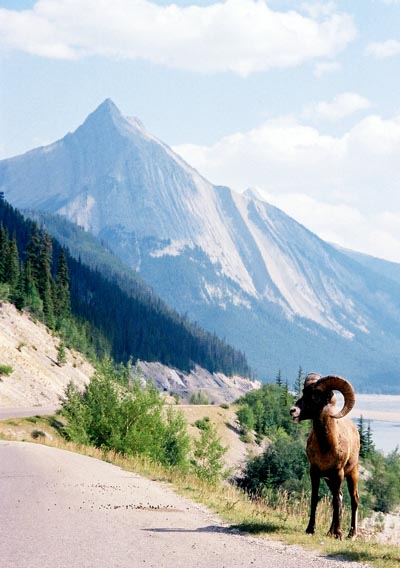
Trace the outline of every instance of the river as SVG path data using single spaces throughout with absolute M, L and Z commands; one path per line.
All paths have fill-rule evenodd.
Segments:
M 388 454 L 398 446 L 400 450 L 400 395 L 357 394 L 356 397 L 356 404 L 350 415 L 350 416 L 356 423 L 360 416 L 363 416 L 366 426 L 371 425 L 373 439 L 376 449 Z

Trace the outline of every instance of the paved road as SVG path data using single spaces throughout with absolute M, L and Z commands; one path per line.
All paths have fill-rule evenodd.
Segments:
M 147 567 L 168 568 L 235 568 L 239 567 L 304 568 L 360 568 L 360 564 L 342 562 L 319 557 L 301 549 L 246 536 L 231 532 L 205 510 L 176 495 L 167 487 L 124 471 L 110 464 L 84 456 L 35 444 L 0 441 L 0 564 L 2 568 L 125 568 Z
M 40 416 L 51 415 L 55 414 L 58 408 L 54 406 L 20 407 L 11 408 L 7 407 L 0 407 L 0 420 L 11 418 L 15 418 L 36 416 Z

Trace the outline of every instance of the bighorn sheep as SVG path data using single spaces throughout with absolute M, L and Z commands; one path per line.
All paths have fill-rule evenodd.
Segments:
M 360 443 L 359 435 L 356 425 L 349 419 L 344 417 L 353 408 L 355 401 L 354 390 L 350 383 L 345 379 L 338 376 L 322 376 L 315 373 L 307 374 L 302 396 L 289 411 L 295 422 L 309 419 L 313 420 L 313 427 L 308 438 L 306 451 L 310 466 L 310 473 L 312 489 L 310 518 L 306 532 L 314 535 L 316 510 L 319 498 L 319 491 L 320 479 L 324 478 L 333 496 L 332 500 L 333 512 L 332 522 L 328 535 L 342 539 L 341 520 L 342 493 L 341 489 L 344 478 L 346 478 L 351 500 L 351 526 L 348 537 L 355 538 L 357 531 L 357 511 L 359 499 L 358 492 L 358 463 Z M 335 409 L 336 397 L 333 390 L 341 392 L 344 398 L 344 406 L 339 412 Z

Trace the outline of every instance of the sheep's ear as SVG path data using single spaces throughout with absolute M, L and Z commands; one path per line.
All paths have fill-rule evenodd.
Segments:
M 338 419 L 343 417 L 347 415 L 351 410 L 354 406 L 355 402 L 355 395 L 354 390 L 351 384 L 345 379 L 339 376 L 330 375 L 322 378 L 318 382 L 318 386 L 321 390 L 326 391 L 331 391 L 336 390 L 342 393 L 344 400 L 344 405 L 342 409 L 336 414 L 332 415 L 332 417 Z

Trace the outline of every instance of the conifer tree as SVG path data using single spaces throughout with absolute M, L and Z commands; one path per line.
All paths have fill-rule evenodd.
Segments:
M 36 285 L 34 279 L 30 260 L 26 260 L 23 273 L 23 286 L 25 302 L 25 306 L 31 309 L 35 313 L 40 313 L 43 309 L 43 303 L 41 299 Z
M 51 328 L 53 328 L 55 324 L 53 298 L 53 284 L 51 272 L 52 256 L 52 245 L 51 236 L 44 234 L 39 260 L 38 290 L 43 303 L 43 312 L 46 324 Z
M 6 271 L 8 251 L 8 233 L 6 229 L 0 224 L 0 283 L 6 283 Z
M 58 263 L 55 286 L 54 307 L 54 312 L 58 321 L 69 317 L 71 313 L 70 306 L 69 276 L 65 249 L 63 248 L 60 255 Z
M 34 283 L 39 289 L 39 275 L 41 270 L 40 263 L 42 247 L 42 234 L 37 224 L 33 223 L 32 229 L 30 237 L 26 251 L 25 263 L 29 263 L 32 277 Z
M 8 242 L 6 261 L 5 274 L 5 279 L 10 286 L 12 292 L 15 289 L 18 283 L 19 278 L 20 268 L 19 254 L 15 235 L 12 240 Z
M 294 391 L 297 398 L 301 396 L 303 388 L 304 383 L 303 378 L 303 370 L 301 366 L 299 366 L 298 373 L 294 386 Z
M 11 295 L 11 301 L 20 312 L 24 308 L 26 299 L 25 294 L 25 276 L 23 271 L 21 269 L 18 279 L 17 285 L 15 286 Z

